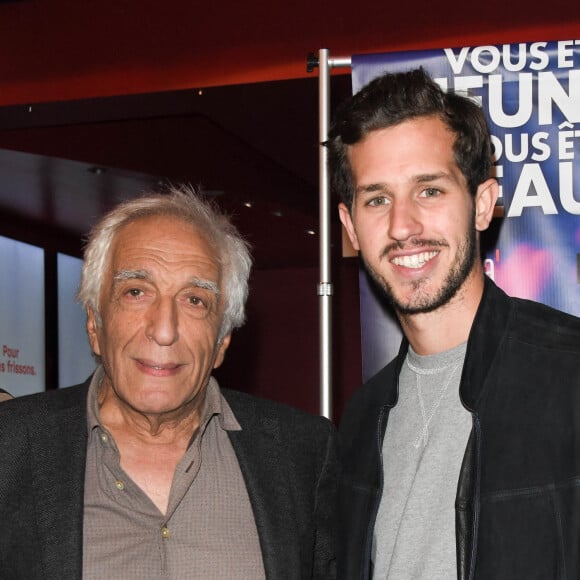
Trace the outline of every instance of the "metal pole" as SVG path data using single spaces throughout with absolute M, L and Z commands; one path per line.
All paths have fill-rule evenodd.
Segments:
M 351 58 L 329 59 L 329 49 L 320 49 L 318 57 L 319 81 L 319 205 L 320 237 L 319 241 L 320 261 L 320 281 L 318 285 L 320 328 L 320 414 L 332 420 L 332 302 L 333 286 L 331 280 L 331 263 L 330 192 L 327 162 L 327 148 L 322 144 L 327 140 L 330 115 L 330 67 L 351 67 Z
M 319 237 L 320 281 L 318 285 L 319 306 L 320 350 L 320 414 L 328 418 L 332 419 L 332 310 L 332 297 L 333 289 L 331 281 L 330 238 L 330 211 L 329 188 L 327 161 L 327 150 L 323 143 L 327 139 L 329 123 L 329 105 L 330 77 L 328 59 L 329 49 L 320 49 L 318 62 L 319 74 L 319 226 L 320 230 Z

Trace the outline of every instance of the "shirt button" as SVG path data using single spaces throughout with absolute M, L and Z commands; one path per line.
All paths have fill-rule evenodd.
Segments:
M 169 529 L 165 526 L 161 528 L 161 535 L 163 539 L 165 539 L 169 538 L 170 534 Z
M 121 491 L 125 489 L 125 486 L 124 482 L 120 480 L 116 480 L 115 483 L 115 487 L 116 485 L 117 489 L 121 490 Z
M 107 442 L 108 444 L 108 435 L 106 433 L 102 433 L 100 437 L 101 437 L 101 441 L 106 444 Z

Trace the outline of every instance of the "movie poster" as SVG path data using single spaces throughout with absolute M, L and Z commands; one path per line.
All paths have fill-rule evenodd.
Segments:
M 96 362 L 92 355 L 86 332 L 86 315 L 83 308 L 76 300 L 76 294 L 79 288 L 82 263 L 81 259 L 58 253 L 57 258 L 58 284 L 58 314 L 59 344 L 58 348 L 59 360 L 59 388 L 65 387 L 84 382 L 94 370 L 96 366 Z
M 44 251 L 40 248 L 0 236 L 0 387 L 15 396 L 45 391 L 45 338 Z
M 500 185 L 499 215 L 483 240 L 486 273 L 510 295 L 532 299 L 580 317 L 580 134 L 580 40 L 509 44 L 354 56 L 352 60 L 354 93 L 380 73 L 401 71 L 423 66 L 443 88 L 467 94 L 482 106 L 489 122 L 495 157 L 494 171 Z M 397 354 L 401 335 L 393 315 L 380 304 L 368 286 L 365 275 L 361 272 L 361 319 L 363 339 L 363 375 L 366 380 Z

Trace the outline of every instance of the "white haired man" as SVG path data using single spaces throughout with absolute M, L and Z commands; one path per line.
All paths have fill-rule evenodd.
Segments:
M 92 349 L 101 364 L 84 385 L 24 398 L 7 405 L 0 415 L 0 518 L 5 529 L 0 535 L 0 575 L 1 579 L 44 580 L 115 578 L 130 580 L 193 578 L 255 579 L 266 578 L 334 578 L 334 525 L 336 462 L 334 429 L 329 421 L 237 392 L 221 389 L 210 373 L 223 361 L 234 328 L 243 324 L 251 259 L 246 245 L 228 219 L 184 188 L 129 201 L 110 211 L 91 232 L 85 254 L 79 297 L 87 312 L 87 332 Z

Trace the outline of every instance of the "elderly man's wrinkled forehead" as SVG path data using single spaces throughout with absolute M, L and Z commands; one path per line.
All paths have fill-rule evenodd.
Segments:
M 126 257 L 134 251 L 138 257 L 140 250 L 148 247 L 148 251 L 159 242 L 159 248 L 167 254 L 168 258 L 172 256 L 175 251 L 187 256 L 188 251 L 183 249 L 183 237 L 178 234 L 185 231 L 187 235 L 191 234 L 191 258 L 197 257 L 214 264 L 217 271 L 216 285 L 221 286 L 223 266 L 219 246 L 211 232 L 206 228 L 176 215 L 170 214 L 150 215 L 140 216 L 126 221 L 115 233 L 108 252 L 106 272 L 110 275 L 115 275 L 114 269 L 118 267 L 117 261 L 120 254 Z M 175 243 L 181 245 L 179 249 L 172 249 L 173 239 L 173 230 L 175 234 Z M 107 290 L 103 286 L 102 291 Z M 218 291 L 221 295 L 221 287 Z
M 190 230 L 193 236 L 200 238 L 201 242 L 207 247 L 209 255 L 215 260 L 217 264 L 222 264 L 222 258 L 217 235 L 203 223 L 198 223 L 187 219 L 177 214 L 169 213 L 156 214 L 137 216 L 127 220 L 120 226 L 113 237 L 111 244 L 110 253 L 112 253 L 120 236 L 130 227 L 134 224 L 139 224 L 142 228 L 151 230 L 151 238 L 155 237 L 160 231 L 159 224 L 174 224 L 175 228 L 184 227 Z

